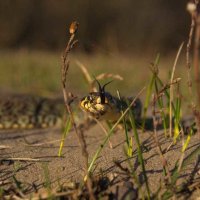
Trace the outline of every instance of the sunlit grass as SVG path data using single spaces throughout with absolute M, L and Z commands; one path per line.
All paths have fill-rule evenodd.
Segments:
M 59 60 L 55 54 L 44 52 L 32 52 L 21 51 L 17 52 L 0 52 L 0 67 L 1 71 L 0 80 L 1 88 L 10 90 L 16 92 L 23 92 L 41 94 L 49 93 L 54 92 L 60 87 L 59 84 Z
M 31 51 L 22 50 L 18 51 L 0 51 L 0 89 L 7 90 L 12 92 L 29 93 L 40 95 L 45 95 L 49 96 L 59 94 L 61 93 L 60 72 L 61 56 L 61 52 L 53 52 Z M 156 55 L 123 55 L 115 54 L 111 55 L 99 54 L 84 54 L 76 53 L 76 55 L 72 55 L 70 61 L 71 59 L 68 81 L 68 86 L 73 93 L 82 95 L 88 92 L 88 88 L 84 81 L 82 73 L 76 63 L 76 60 L 78 60 L 87 67 L 87 68 L 94 76 L 104 72 L 109 73 L 113 73 L 121 75 L 125 79 L 122 81 L 115 80 L 107 89 L 117 96 L 116 89 L 120 90 L 122 96 L 132 96 L 137 93 L 137 91 L 141 89 L 141 86 L 147 85 L 151 75 L 149 68 L 151 64 L 152 58 Z M 169 71 L 173 64 L 169 62 L 174 59 L 170 56 L 163 56 L 161 53 L 160 57 L 159 74 L 160 79 L 164 82 L 168 80 Z M 177 66 L 176 73 L 186 80 L 184 58 L 181 58 Z M 188 87 L 186 81 L 181 84 L 182 86 L 181 90 L 184 94 L 188 91 L 182 88 Z

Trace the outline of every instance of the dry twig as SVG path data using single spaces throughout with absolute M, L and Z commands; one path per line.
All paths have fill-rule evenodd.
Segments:
M 0 159 L 2 161 L 23 161 L 38 162 L 49 162 L 47 160 L 43 160 L 35 158 L 21 158 L 23 157 L 19 158 L 21 157 L 18 157 L 14 158 L 4 158 Z
M 78 29 L 78 22 L 74 21 L 70 26 L 69 30 L 70 36 L 70 38 L 67 44 L 64 52 L 62 58 L 62 66 L 61 70 L 62 74 L 62 86 L 64 101 L 66 109 L 69 115 L 74 129 L 79 142 L 84 160 L 85 170 L 86 175 L 88 175 L 88 170 L 87 172 L 88 164 L 88 155 L 86 142 L 84 137 L 83 130 L 78 128 L 75 122 L 73 112 L 70 105 L 71 101 L 68 94 L 69 94 L 66 89 L 66 82 L 67 74 L 69 67 L 69 62 L 68 55 L 78 41 L 74 39 L 75 37 L 75 35 Z M 91 199 L 94 199 L 94 196 L 92 190 L 92 182 L 90 178 L 87 180 L 87 184 Z
M 171 85 L 179 83 L 180 80 L 181 82 L 181 78 L 177 78 L 171 81 L 171 82 L 164 85 L 157 94 L 157 96 L 156 94 L 153 100 L 152 105 L 160 98 L 164 95 L 164 92 L 171 87 Z
M 194 36 L 195 23 L 196 13 L 197 15 L 196 10 L 190 10 L 192 9 L 188 6 L 190 6 L 193 4 L 188 3 L 187 9 L 191 15 L 191 22 L 189 34 L 188 39 L 186 51 L 186 64 L 188 71 L 188 82 L 187 82 L 190 94 L 191 96 L 192 94 L 192 88 L 191 71 L 191 66 L 190 55 L 190 51 L 192 42 L 193 34 Z M 195 5 L 195 4 L 193 5 L 194 7 Z
M 193 2 L 189 2 L 187 5 L 187 11 L 190 13 L 191 17 L 191 21 L 190 30 L 188 38 L 186 54 L 186 63 L 188 70 L 188 85 L 191 97 L 191 101 L 193 113 L 195 117 L 195 119 L 197 126 L 198 131 L 200 137 L 200 114 L 197 107 L 194 103 L 192 99 L 193 94 L 192 93 L 192 83 L 190 75 L 191 68 L 190 63 L 190 52 L 193 36 L 194 38 L 194 55 L 193 60 L 194 70 L 194 74 L 196 86 L 197 100 L 197 105 L 200 106 L 200 92 L 199 88 L 200 88 L 199 68 L 199 49 L 200 41 L 199 43 L 200 37 L 200 16 L 198 8 L 199 4 L 199 0 L 194 0 Z

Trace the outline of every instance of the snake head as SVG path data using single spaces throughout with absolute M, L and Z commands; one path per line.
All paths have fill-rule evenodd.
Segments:
M 98 90 L 100 97 L 102 105 L 103 104 L 105 104 L 105 86 L 111 83 L 113 80 L 110 81 L 103 85 L 103 88 L 97 79 L 95 77 L 95 81 L 97 82 L 99 88 L 99 92 Z

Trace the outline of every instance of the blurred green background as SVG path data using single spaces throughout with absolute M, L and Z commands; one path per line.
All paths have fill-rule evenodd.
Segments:
M 61 95 L 60 73 L 61 55 L 69 36 L 68 31 L 68 27 L 71 21 L 77 20 L 80 24 L 77 36 L 79 40 L 79 45 L 75 50 L 71 58 L 71 64 L 68 79 L 68 86 L 72 92 L 82 95 L 88 92 L 88 88 L 79 69 L 76 64 L 76 59 L 86 66 L 93 75 L 97 75 L 105 72 L 123 75 L 124 81 L 115 81 L 108 87 L 110 91 L 115 92 L 118 88 L 124 96 L 136 93 L 146 84 L 148 84 L 151 73 L 149 69 L 150 64 L 155 58 L 158 52 L 161 56 L 160 75 L 163 80 L 167 80 L 169 72 L 173 65 L 177 50 L 182 41 L 187 41 L 190 23 L 190 17 L 186 10 L 186 5 L 187 1 L 161 0 L 138 1 L 130 0 L 103 0 L 99 1 L 95 0 L 64 0 L 60 1 L 50 0 L 8 0 L 0 2 L 0 91 L 6 91 L 35 94 L 49 96 Z M 176 76 L 186 76 L 185 57 L 185 45 L 181 55 L 182 59 L 178 62 Z

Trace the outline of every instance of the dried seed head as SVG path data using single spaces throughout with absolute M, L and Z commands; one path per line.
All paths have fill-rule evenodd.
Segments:
M 197 7 L 195 3 L 189 2 L 187 5 L 186 10 L 187 8 L 187 10 L 190 14 L 194 14 L 195 10 L 196 12 Z
M 69 29 L 69 33 L 71 34 L 75 34 L 78 28 L 79 23 L 77 21 L 73 21 L 75 22 L 72 22 Z

